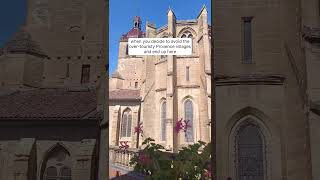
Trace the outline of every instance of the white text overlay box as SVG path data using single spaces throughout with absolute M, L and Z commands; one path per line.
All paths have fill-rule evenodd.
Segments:
M 129 38 L 128 41 L 128 54 L 131 55 L 192 55 L 192 39 L 190 38 Z

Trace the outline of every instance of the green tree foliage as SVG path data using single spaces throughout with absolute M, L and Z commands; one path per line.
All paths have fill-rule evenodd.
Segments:
M 131 159 L 130 164 L 134 166 L 134 170 L 142 173 L 146 175 L 145 179 L 156 180 L 165 179 L 172 180 L 179 179 L 183 180 L 186 179 L 190 180 L 203 179 L 209 179 L 210 169 L 210 164 L 211 152 L 210 145 L 200 141 L 187 147 L 183 147 L 178 154 L 163 152 L 164 147 L 158 144 L 154 143 L 154 139 L 150 138 L 146 138 L 142 144 L 145 147 L 137 154 Z

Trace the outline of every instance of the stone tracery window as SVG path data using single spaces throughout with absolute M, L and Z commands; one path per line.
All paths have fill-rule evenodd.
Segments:
M 265 149 L 264 145 L 263 136 L 259 129 L 256 125 L 252 124 L 247 124 L 242 126 L 239 130 L 236 138 L 236 142 L 237 166 L 236 165 L 237 172 L 237 176 L 239 180 L 264 180 L 264 176 L 265 172 L 264 168 L 265 166 L 264 157 Z
M 161 139 L 162 141 L 166 141 L 166 101 L 164 101 L 163 103 L 162 101 L 161 108 Z
M 43 180 L 70 180 L 72 179 L 71 168 L 71 159 L 69 154 L 67 150 L 65 149 L 60 145 L 59 145 L 53 149 L 48 155 L 45 165 L 43 169 L 44 169 L 42 177 Z
M 185 136 L 186 136 L 186 142 L 194 142 L 193 127 L 193 104 L 191 100 L 189 99 L 188 99 L 184 102 L 184 106 L 185 120 L 189 121 L 188 122 L 188 125 L 191 126 L 187 128 Z
M 121 125 L 121 129 L 120 133 L 121 137 L 131 137 L 131 132 L 132 118 L 132 114 L 130 109 L 128 109 L 124 111 L 122 118 Z
M 192 33 L 189 31 L 185 31 L 181 36 L 181 38 L 191 38 L 192 40 L 192 51 L 194 54 L 194 46 L 195 48 L 194 43 L 194 39 Z

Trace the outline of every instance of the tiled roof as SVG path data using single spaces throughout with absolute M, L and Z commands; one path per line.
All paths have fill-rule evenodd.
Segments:
M 133 27 L 129 32 L 121 37 L 121 40 L 128 40 L 128 38 L 144 38 L 145 36 L 145 32 L 141 31 L 139 28 L 135 27 Z
M 19 31 L 14 35 L 12 39 L 11 39 L 6 43 L 4 48 L 5 52 L 10 53 L 24 53 L 42 56 L 45 56 L 39 45 L 39 44 L 32 40 L 32 38 L 30 34 L 26 31 L 24 27 L 21 27 Z
M 109 91 L 109 99 L 112 100 L 140 100 L 140 91 L 138 90 L 123 89 L 119 89 L 117 90 Z
M 101 114 L 98 112 L 96 112 L 97 102 L 96 97 L 96 93 L 93 91 L 83 91 L 73 92 L 62 89 L 59 90 L 55 89 L 35 89 L 37 90 L 32 90 L 16 92 L 12 94 L 0 96 L 0 119 L 91 119 L 95 119 Z

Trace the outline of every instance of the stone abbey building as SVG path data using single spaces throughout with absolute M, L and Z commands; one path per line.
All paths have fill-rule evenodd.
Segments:
M 1 48 L 0 55 L 0 180 L 55 180 L 59 179 L 72 180 L 86 180 L 107 179 L 107 151 L 106 127 L 104 123 L 104 100 L 105 64 L 106 54 L 105 49 L 106 13 L 107 3 L 102 0 L 72 0 L 60 1 L 38 0 L 27 0 L 27 14 L 25 22 L 10 40 Z
M 150 137 L 154 139 L 165 147 L 167 151 L 177 150 L 182 147 L 200 140 L 210 142 L 211 98 L 211 66 L 210 64 L 211 34 L 206 7 L 203 7 L 196 18 L 192 20 L 178 20 L 173 12 L 170 8 L 167 13 L 167 24 L 158 28 L 152 23 L 146 23 L 146 33 L 141 28 L 141 18 L 136 16 L 133 20 L 133 25 L 132 29 L 120 38 L 119 46 L 118 67 L 109 79 L 109 144 L 112 146 L 119 146 L 122 141 L 127 141 L 130 148 L 134 148 L 139 147 L 144 138 Z M 173 38 L 171 37 L 184 38 L 192 38 L 193 46 L 193 51 L 192 55 L 186 56 L 132 56 L 128 54 L 128 38 Z M 175 123 L 181 118 L 189 120 L 191 128 L 187 130 L 186 134 L 182 133 L 178 134 L 174 132 Z M 142 122 L 143 130 L 143 138 L 140 136 L 138 141 L 135 127 Z
M 210 141 L 210 127 L 205 125 L 211 120 L 210 103 L 212 97 L 214 109 L 212 122 L 216 143 L 215 165 L 217 180 L 224 180 L 230 178 L 234 180 L 315 180 L 320 178 L 320 142 L 320 90 L 319 72 L 320 66 L 320 2 L 316 0 L 230 0 L 213 0 L 214 36 L 207 23 L 206 10 L 202 10 L 196 20 L 180 21 L 176 19 L 172 10 L 168 11 L 168 25 L 158 28 L 147 22 L 145 33 L 141 31 L 139 18 L 134 19 L 134 27 L 120 39 L 119 61 L 117 70 L 109 80 L 111 90 L 109 94 L 110 145 L 118 145 L 122 141 L 128 141 L 131 148 L 137 147 L 137 136 L 133 133 L 138 121 L 143 122 L 144 137 L 151 137 L 165 146 L 167 150 L 176 150 L 180 147 L 198 140 Z M 190 37 L 194 38 L 193 56 L 159 56 L 133 57 L 126 54 L 126 39 L 130 37 Z M 192 131 L 176 136 L 173 132 L 173 126 L 177 119 L 186 117 L 193 120 Z M 214 75 L 213 81 L 214 93 L 210 89 L 211 69 Z M 210 37 L 214 38 L 212 57 L 210 55 Z M 214 68 L 210 69 L 210 62 Z

